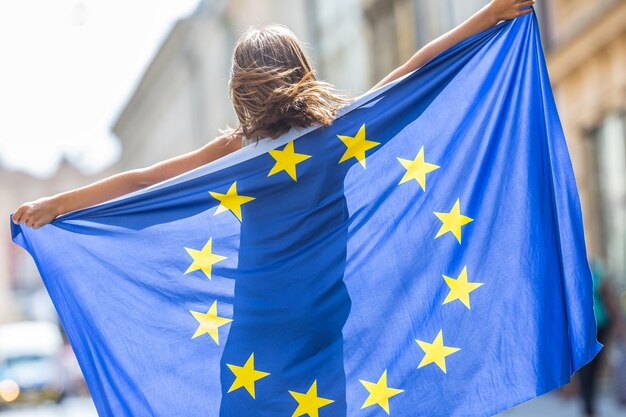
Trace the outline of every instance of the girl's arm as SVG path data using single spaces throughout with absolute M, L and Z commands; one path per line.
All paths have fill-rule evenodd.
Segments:
M 241 136 L 223 135 L 194 151 L 157 163 L 145 168 L 131 170 L 119 173 L 85 186 L 49 197 L 44 197 L 21 205 L 13 214 L 12 219 L 15 224 L 23 223 L 30 227 L 36 229 L 50 222 L 56 217 L 64 213 L 92 206 L 165 180 L 203 165 L 241 148 Z
M 445 50 L 465 39 L 475 34 L 492 27 L 502 20 L 506 20 L 521 16 L 533 12 L 531 7 L 535 2 L 535 0 L 493 0 L 486 5 L 463 23 L 441 36 L 426 45 L 417 52 L 404 64 L 393 71 L 384 78 L 369 91 L 378 88 L 409 73 L 414 70 L 420 67 Z

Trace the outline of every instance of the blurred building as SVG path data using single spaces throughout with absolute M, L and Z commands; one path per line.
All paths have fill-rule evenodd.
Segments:
M 369 84 L 374 84 L 400 65 L 405 62 L 422 46 L 461 23 L 482 7 L 487 4 L 489 0 L 361 0 L 363 11 L 366 17 L 367 29 L 369 36 L 369 48 L 370 64 L 373 71 Z
M 42 300 L 42 297 L 30 297 L 36 294 L 41 294 L 43 286 L 32 257 L 24 250 L 12 242 L 11 238 L 9 218 L 0 220 L 0 323 L 10 322 L 25 319 L 33 319 L 56 318 L 50 302 L 45 296 L 42 302 L 47 305 L 32 305 L 31 300 L 35 299 Z M 56 173 L 53 177 L 46 179 L 39 179 L 22 172 L 4 170 L 0 165 L 0 211 L 4 213 L 13 213 L 21 203 L 82 186 L 112 174 L 111 168 L 93 176 L 86 176 L 64 158 L 60 164 Z M 30 313 L 39 315 L 39 317 L 27 317 Z M 49 313 L 53 316 L 43 317 Z
M 576 174 L 583 209 L 586 237 L 589 255 L 606 260 L 609 271 L 618 282 L 626 286 L 626 51 L 626 0 L 551 0 L 546 2 L 549 25 L 547 25 L 549 73 Z

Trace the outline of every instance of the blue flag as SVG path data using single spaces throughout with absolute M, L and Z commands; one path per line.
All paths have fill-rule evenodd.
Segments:
M 570 376 L 599 351 L 592 305 L 592 281 L 586 257 L 580 207 L 572 168 L 549 83 L 535 13 L 496 26 L 462 41 L 409 75 L 348 105 L 331 126 L 292 131 L 274 140 L 266 139 L 185 174 L 95 206 L 68 213 L 37 230 L 12 224 L 13 240 L 33 256 L 78 358 L 100 416 L 307 416 L 311 417 L 402 416 L 489 416 L 569 382 Z

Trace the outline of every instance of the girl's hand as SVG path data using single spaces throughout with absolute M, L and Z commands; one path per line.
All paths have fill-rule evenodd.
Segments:
M 12 219 L 15 224 L 19 224 L 24 223 L 25 225 L 36 229 L 52 221 L 59 213 L 57 205 L 55 201 L 52 197 L 44 197 L 33 201 L 22 204 L 13 215 Z
M 532 12 L 532 8 L 530 8 L 535 2 L 535 0 L 493 0 L 486 6 L 496 23 L 502 20 L 509 20 Z

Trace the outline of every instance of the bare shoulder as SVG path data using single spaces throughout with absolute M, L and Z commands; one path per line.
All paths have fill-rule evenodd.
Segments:
M 226 133 L 216 138 L 208 144 L 207 143 L 206 147 L 213 148 L 217 148 L 219 153 L 223 155 L 233 152 L 241 148 L 244 144 L 242 135 L 235 133 Z

